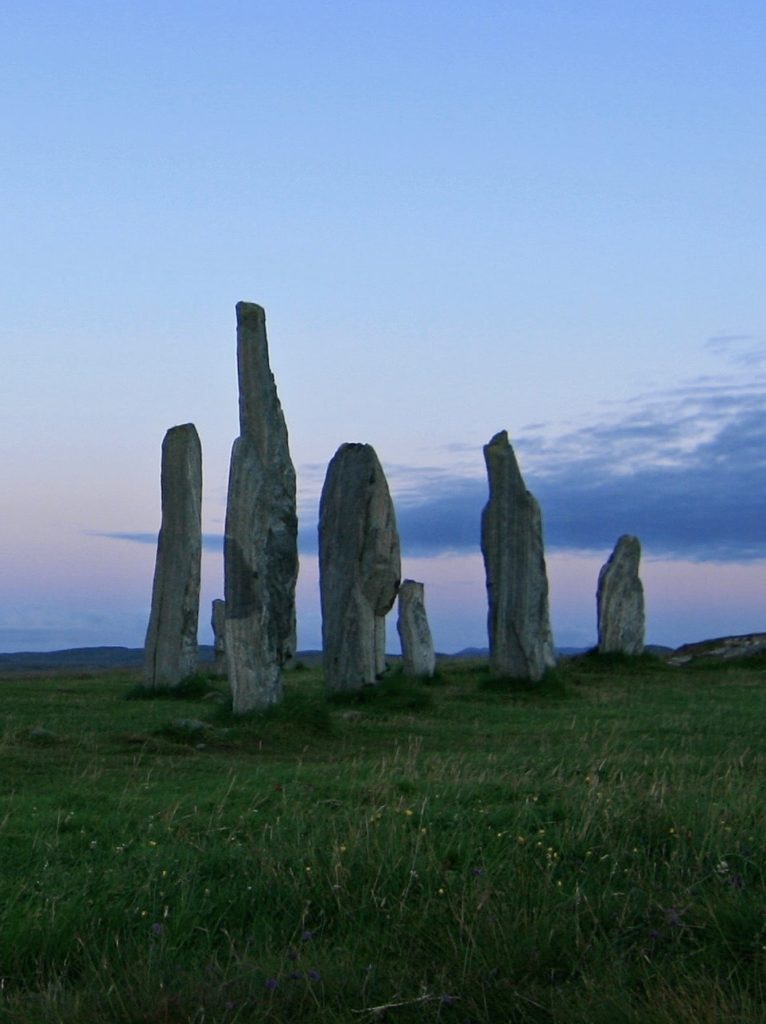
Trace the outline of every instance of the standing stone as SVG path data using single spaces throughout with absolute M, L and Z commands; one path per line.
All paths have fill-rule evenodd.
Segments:
M 173 687 L 196 672 L 201 560 L 201 521 L 202 461 L 200 440 L 193 424 L 185 424 L 168 429 L 162 444 L 161 479 L 161 500 L 162 514 L 153 584 L 151 612 L 145 641 L 143 683 L 148 688 Z
M 600 570 L 597 589 L 598 647 L 599 653 L 611 653 L 618 652 L 630 655 L 637 655 L 643 653 L 645 624 L 643 587 L 639 575 L 641 548 L 638 538 L 628 535 L 621 535 L 610 557 Z
M 397 629 L 401 640 L 402 656 L 402 667 L 404 675 L 431 678 L 435 673 L 435 657 L 433 643 L 425 608 L 423 583 L 408 579 L 401 583 L 398 596 L 398 612 Z
M 214 654 L 213 673 L 218 676 L 223 676 L 227 673 L 225 650 L 225 601 L 221 599 L 213 599 L 211 610 L 211 623 L 214 639 Z
M 290 458 L 287 429 L 269 362 L 264 309 L 256 304 L 240 302 L 236 307 L 239 390 L 240 434 L 233 445 L 230 469 L 224 543 L 225 611 L 225 651 L 235 714 L 268 707 L 282 699 L 281 669 L 295 651 L 295 588 L 298 570 L 295 469 Z
M 319 516 L 319 562 L 324 671 L 329 692 L 354 690 L 375 683 L 385 668 L 385 616 L 395 601 L 401 574 L 400 549 L 394 510 L 385 476 L 373 448 L 366 444 L 344 444 L 337 451 L 329 465 L 321 496 Z
M 539 680 L 547 669 L 556 665 L 548 605 L 548 585 L 543 545 L 541 513 L 537 501 L 526 488 L 506 432 L 502 431 L 495 435 L 483 449 L 489 480 L 489 500 L 482 513 L 481 544 L 484 559 L 489 610 L 488 623 L 491 672 L 497 676 Z

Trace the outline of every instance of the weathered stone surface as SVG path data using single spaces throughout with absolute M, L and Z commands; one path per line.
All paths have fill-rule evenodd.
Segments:
M 237 347 L 240 399 L 240 435 L 232 447 L 224 543 L 225 605 L 225 651 L 235 714 L 266 707 L 282 699 L 281 669 L 295 650 L 295 587 L 298 569 L 295 471 L 289 453 L 287 429 L 269 363 L 264 310 L 254 303 L 237 304 Z
M 395 600 L 401 574 L 400 549 L 394 510 L 385 476 L 373 448 L 366 444 L 344 444 L 337 451 L 329 465 L 321 496 L 319 519 L 319 559 L 324 671 L 328 691 L 335 692 L 351 690 L 374 683 L 385 669 L 385 616 Z
M 227 673 L 225 650 L 225 601 L 221 599 L 213 599 L 211 610 L 211 623 L 214 640 L 214 654 L 213 671 L 215 675 L 223 676 Z
M 196 672 L 201 558 L 201 501 L 202 485 L 201 444 L 193 423 L 169 428 L 163 441 L 161 471 L 161 496 L 162 514 L 153 585 L 151 612 L 145 641 L 143 680 L 146 687 L 172 687 Z
M 402 670 L 405 675 L 431 678 L 435 673 L 435 656 L 432 637 L 425 608 L 423 583 L 407 579 L 400 584 L 398 596 L 398 612 L 397 629 L 400 637 L 402 652 Z
M 624 534 L 619 539 L 610 557 L 600 570 L 597 589 L 598 647 L 600 653 L 623 653 L 631 655 L 641 654 L 644 648 L 645 617 L 643 588 L 639 575 L 641 548 L 638 538 Z
M 541 514 L 537 501 L 526 488 L 506 432 L 502 431 L 494 436 L 483 449 L 488 474 L 490 495 L 482 514 L 481 544 L 485 567 L 488 602 L 488 626 L 491 670 L 495 675 L 539 680 L 547 669 L 556 665 L 548 608 L 548 585 L 543 545 Z

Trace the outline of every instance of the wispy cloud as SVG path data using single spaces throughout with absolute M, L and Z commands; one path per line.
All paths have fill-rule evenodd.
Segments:
M 700 560 L 749 560 L 766 558 L 766 381 L 758 378 L 746 383 L 696 379 L 679 387 L 636 398 L 597 423 L 579 426 L 552 438 L 536 428 L 513 439 L 527 483 L 542 505 L 547 546 L 555 550 L 602 550 L 610 547 L 622 532 L 636 533 L 652 555 Z M 413 555 L 476 548 L 478 544 L 480 515 L 488 491 L 484 477 L 427 473 L 416 501 L 416 471 L 412 472 L 405 491 L 406 501 L 396 503 L 403 542 Z M 396 477 L 391 485 L 399 497 Z M 483 465 L 477 450 L 477 465 Z
M 648 555 L 696 560 L 748 561 L 766 558 L 766 375 L 755 371 L 744 380 L 698 376 L 673 387 L 606 407 L 590 423 L 576 423 L 557 433 L 549 424 L 531 424 L 512 439 L 527 485 L 541 504 L 548 550 L 608 551 L 620 534 L 627 532 L 639 535 Z M 479 550 L 480 515 L 488 494 L 481 448 L 457 442 L 447 446 L 447 465 L 386 464 L 386 471 L 395 502 L 404 552 L 412 557 Z M 300 467 L 301 490 L 299 548 L 304 553 L 316 553 L 318 497 L 327 467 L 321 463 Z M 96 536 L 155 545 L 157 534 L 144 532 L 101 532 Z M 222 551 L 223 534 L 206 533 L 202 542 L 207 550 Z
M 714 353 L 725 357 L 729 362 L 738 367 L 749 368 L 766 365 L 766 347 L 763 339 L 751 334 L 740 334 L 732 333 L 713 336 L 707 339 L 705 343 L 705 348 Z
M 108 531 L 86 531 L 87 535 L 103 538 L 144 544 L 157 545 L 158 533 L 142 532 Z M 202 535 L 203 550 L 222 551 L 223 547 L 223 534 L 216 534 L 206 533 Z

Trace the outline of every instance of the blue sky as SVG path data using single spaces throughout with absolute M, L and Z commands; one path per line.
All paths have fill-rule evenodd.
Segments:
M 159 456 L 166 428 L 195 421 L 203 444 L 205 557 L 201 640 L 209 639 L 207 603 L 223 591 L 220 552 L 229 452 L 237 427 L 234 304 L 244 298 L 266 306 L 272 358 L 299 478 L 302 531 L 298 642 L 312 648 L 320 639 L 313 532 L 324 469 L 340 442 L 373 443 L 396 495 L 407 573 L 424 581 L 437 646 L 446 651 L 486 641 L 478 520 L 486 492 L 481 446 L 506 428 L 545 518 L 555 640 L 562 645 L 594 642 L 596 574 L 621 532 L 642 538 L 650 640 L 668 643 L 766 628 L 765 456 L 766 130 L 766 10 L 761 3 L 369 2 L 4 3 L 0 16 L 2 307 L 0 650 L 140 643 L 147 622 L 159 508 Z

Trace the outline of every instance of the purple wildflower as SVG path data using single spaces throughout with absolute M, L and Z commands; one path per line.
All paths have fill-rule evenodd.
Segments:
M 163 929 L 161 923 L 156 922 L 151 925 L 151 929 L 152 933 L 155 937 L 159 937 L 162 933 Z
M 278 980 L 272 977 L 266 980 L 265 986 L 268 991 L 272 992 L 276 990 L 278 986 Z
M 313 940 L 314 936 L 314 932 L 310 930 L 305 930 L 301 937 L 303 941 L 309 941 Z
M 684 924 L 678 911 L 672 908 L 670 908 L 665 911 L 665 919 L 667 924 L 673 928 L 680 927 Z
M 313 969 L 308 971 L 307 976 L 309 980 L 313 982 L 317 982 L 321 981 L 321 975 L 319 971 Z

